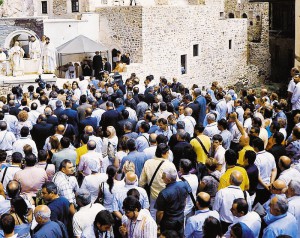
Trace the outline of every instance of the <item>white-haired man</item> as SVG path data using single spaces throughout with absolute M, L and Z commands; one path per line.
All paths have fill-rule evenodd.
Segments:
M 64 224 L 58 221 L 55 222 L 50 220 L 51 212 L 51 211 L 48 206 L 44 205 L 40 205 L 35 208 L 34 214 L 35 218 L 35 219 L 38 224 L 38 226 L 34 229 L 34 233 L 33 238 L 42 238 L 65 237 L 67 234 L 66 228 Z
M 293 178 L 289 184 L 286 192 L 286 196 L 288 201 L 288 212 L 289 212 L 294 215 L 297 221 L 297 226 L 299 231 L 300 223 L 300 205 L 299 207 L 300 201 L 300 180 L 294 180 Z M 300 232 L 298 232 L 297 237 L 298 238 L 300 238 Z
M 210 112 L 207 116 L 207 121 L 208 123 L 203 132 L 203 134 L 207 136 L 211 139 L 212 139 L 212 138 L 215 134 L 219 134 L 220 132 L 217 125 L 216 118 L 215 114 L 211 113 Z
M 158 196 L 155 204 L 155 208 L 157 209 L 156 219 L 157 223 L 160 227 L 161 232 L 168 230 L 176 230 L 183 237 L 184 215 L 184 211 L 185 207 L 186 199 L 191 189 L 187 182 L 180 181 L 176 182 L 177 176 L 177 172 L 175 168 L 169 167 L 164 169 L 162 176 L 163 180 L 167 187 L 161 191 Z

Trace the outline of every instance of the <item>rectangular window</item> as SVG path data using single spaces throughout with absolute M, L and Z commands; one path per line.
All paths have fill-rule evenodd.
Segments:
M 187 72 L 187 55 L 181 55 L 181 74 L 186 74 Z
M 72 0 L 72 12 L 79 12 L 79 1 L 77 0 Z
M 224 12 L 220 12 L 220 18 L 223 19 L 224 17 Z
M 193 45 L 193 55 L 194 57 L 199 55 L 199 51 L 198 53 L 199 49 L 199 45 L 198 44 L 194 44 L 196 45 Z
M 42 14 L 47 14 L 47 1 L 43 1 L 41 2 L 42 6 Z
M 229 40 L 229 49 L 232 49 L 232 40 Z

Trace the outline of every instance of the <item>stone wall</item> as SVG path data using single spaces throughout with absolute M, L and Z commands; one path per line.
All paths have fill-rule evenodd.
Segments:
M 271 66 L 269 44 L 269 3 L 251 3 L 247 1 L 243 1 L 242 3 L 237 3 L 237 0 L 225 0 L 224 5 L 225 15 L 228 19 L 230 13 L 233 13 L 235 18 L 239 18 L 244 17 L 246 13 L 248 24 L 248 63 L 257 67 L 259 72 L 259 75 L 267 78 L 270 76 Z
M 100 15 L 100 24 L 99 39 L 103 44 L 107 45 L 111 49 L 115 48 L 123 52 L 130 52 L 131 56 L 132 62 L 137 63 L 143 63 L 142 38 L 142 26 L 143 28 L 142 19 L 142 7 L 137 6 L 135 7 L 109 7 L 96 9 Z
M 40 37 L 42 37 L 44 29 L 43 24 L 43 20 L 38 18 L 1 18 L 0 21 L 0 33 L 1 31 L 0 38 L 0 45 L 3 46 L 5 40 L 8 35 L 13 32 L 17 30 L 20 30 L 29 29 L 33 31 Z

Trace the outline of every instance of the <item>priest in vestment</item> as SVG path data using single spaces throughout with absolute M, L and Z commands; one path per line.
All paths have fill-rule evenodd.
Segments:
M 44 73 L 49 74 L 54 73 L 56 69 L 56 50 L 54 46 L 50 43 L 50 38 L 48 37 L 46 37 L 46 42 L 43 49 L 43 69 Z
M 30 38 L 29 47 L 29 53 L 30 59 L 37 59 L 41 57 L 41 45 L 39 41 L 38 40 L 37 41 L 35 36 L 31 36 Z
M 19 42 L 17 40 L 14 45 L 9 51 L 9 58 L 11 66 L 13 76 L 18 76 L 23 75 L 24 71 L 24 65 L 23 58 L 25 53 L 23 49 L 19 46 Z
M 2 48 L 0 48 L 0 75 L 5 75 L 6 73 L 6 63 L 7 63 L 6 59 L 7 57 L 5 53 L 4 53 Z

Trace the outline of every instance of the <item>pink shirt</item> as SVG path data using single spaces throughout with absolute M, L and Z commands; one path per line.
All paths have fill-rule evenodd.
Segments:
M 51 182 L 53 177 L 55 173 L 55 165 L 53 164 L 48 164 L 47 169 L 46 168 L 47 163 L 45 162 L 38 162 L 35 166 L 35 167 L 44 169 L 46 171 L 48 178 L 48 182 Z
M 40 190 L 42 186 L 48 179 L 47 174 L 44 169 L 35 167 L 25 167 L 24 170 L 19 171 L 15 174 L 14 179 L 17 180 L 21 183 L 22 188 L 21 192 L 29 195 L 34 196 L 35 196 L 38 190 Z

